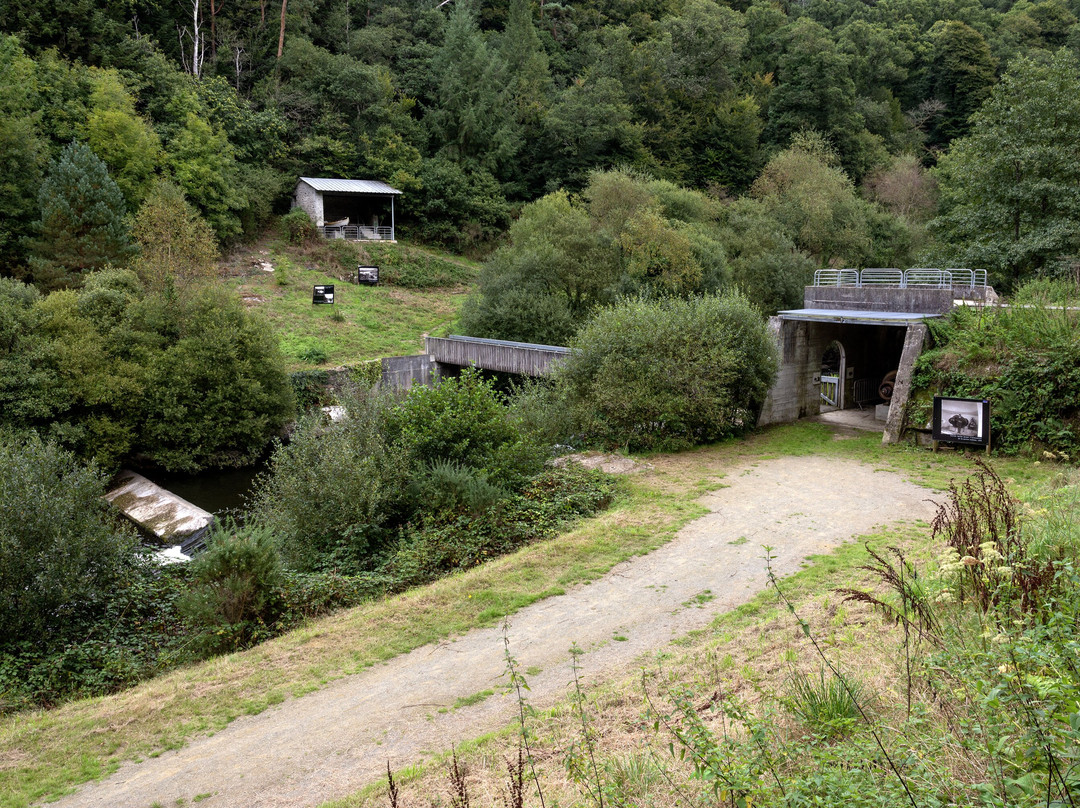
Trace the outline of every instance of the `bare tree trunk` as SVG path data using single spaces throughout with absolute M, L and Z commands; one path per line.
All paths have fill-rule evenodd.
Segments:
M 211 52 L 212 58 L 216 58 L 217 49 L 216 28 L 216 16 L 222 9 L 224 0 L 220 0 L 215 5 L 215 0 L 209 0 L 210 4 L 211 18 Z
M 234 60 L 235 76 L 235 87 L 238 93 L 240 92 L 240 78 L 242 70 L 241 59 L 241 55 L 246 51 L 243 47 L 234 43 L 233 48 L 235 56 Z
M 277 54 L 277 58 L 280 59 L 282 55 L 283 51 L 284 38 L 285 34 L 286 14 L 287 0 L 282 0 L 280 26 L 279 41 Z
M 193 24 L 193 30 L 191 36 L 193 44 L 191 64 L 191 73 L 196 79 L 200 78 L 204 61 L 205 49 L 205 43 L 202 36 L 201 21 L 201 0 L 192 0 Z

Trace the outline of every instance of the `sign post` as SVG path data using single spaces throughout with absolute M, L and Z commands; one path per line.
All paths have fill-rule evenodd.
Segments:
M 357 283 L 363 285 L 377 285 L 379 281 L 379 266 L 366 266 L 360 265 L 357 270 Z
M 939 443 L 951 443 L 984 447 L 988 455 L 990 450 L 990 402 L 986 399 L 966 399 L 935 396 L 932 426 L 933 447 L 935 452 Z
M 312 304 L 334 304 L 335 286 L 331 285 L 314 285 L 313 289 Z

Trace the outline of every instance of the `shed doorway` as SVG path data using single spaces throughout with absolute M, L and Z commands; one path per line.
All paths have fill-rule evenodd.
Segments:
M 820 412 L 824 413 L 844 409 L 844 395 L 846 367 L 846 353 L 842 343 L 835 339 L 826 347 L 822 359 L 820 378 L 820 389 L 821 405 Z

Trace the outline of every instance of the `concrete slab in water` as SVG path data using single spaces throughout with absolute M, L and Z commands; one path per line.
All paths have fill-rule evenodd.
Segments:
M 105 494 L 105 498 L 120 510 L 127 517 L 166 542 L 175 543 L 181 539 L 200 534 L 206 530 L 214 519 L 212 514 L 164 489 L 138 474 L 124 469 L 116 478 L 114 488 Z

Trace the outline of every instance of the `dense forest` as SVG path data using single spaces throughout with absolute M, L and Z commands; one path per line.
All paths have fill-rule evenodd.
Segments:
M 692 215 L 712 223 L 710 249 L 728 263 L 763 254 L 764 287 L 785 287 L 769 275 L 831 264 L 980 266 L 989 269 L 999 288 L 1065 268 L 1080 246 L 1077 145 L 1080 141 L 1080 2 L 981 0 L 785 1 L 631 0 L 437 2 L 433 0 L 352 0 L 117 2 L 1 0 L 0 10 L 0 214 L 0 271 L 33 280 L 42 288 L 70 285 L 81 271 L 123 261 L 132 251 L 124 224 L 165 180 L 179 189 L 222 244 L 254 236 L 274 213 L 285 213 L 295 180 L 300 175 L 378 178 L 404 191 L 404 231 L 408 237 L 483 253 L 497 243 L 525 204 L 563 190 L 572 210 L 597 170 L 622 169 L 641 179 L 696 189 L 716 204 Z M 638 216 L 608 238 L 626 251 L 650 252 L 688 221 L 669 209 L 660 216 Z M 109 175 L 93 180 L 96 162 L 64 152 L 86 145 Z M 100 232 L 94 245 L 76 242 L 88 226 Z M 765 309 L 784 299 L 758 298 Z

